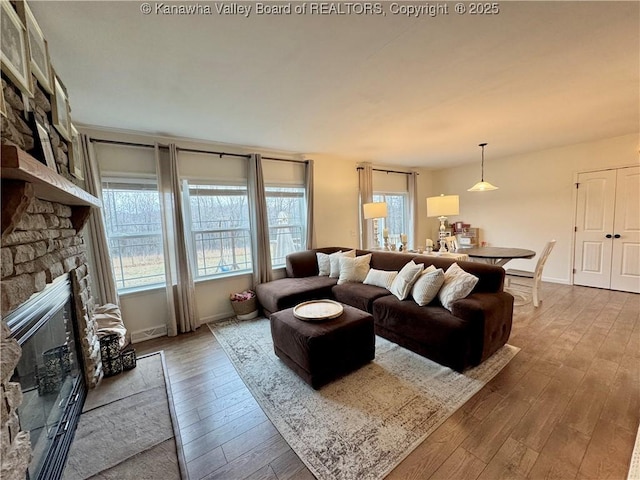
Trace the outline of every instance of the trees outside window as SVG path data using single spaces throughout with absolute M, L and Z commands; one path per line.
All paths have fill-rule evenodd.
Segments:
M 103 182 L 103 209 L 111 259 L 118 291 L 151 286 L 159 286 L 165 283 L 164 257 L 162 239 L 160 206 L 157 185 L 154 180 L 128 179 L 115 179 Z

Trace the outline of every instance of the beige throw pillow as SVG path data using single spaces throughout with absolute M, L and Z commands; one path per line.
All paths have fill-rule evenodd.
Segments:
M 477 277 L 464 271 L 457 263 L 453 263 L 447 270 L 444 275 L 444 283 L 438 294 L 440 301 L 445 308 L 450 310 L 453 303 L 457 300 L 467 297 L 471 292 L 479 280 Z
M 389 290 L 393 281 L 399 273 L 396 271 L 390 271 L 378 270 L 371 268 L 368 273 L 367 276 L 363 282 L 364 284 L 376 286 L 384 288 Z
M 407 298 L 415 281 L 422 272 L 424 268 L 423 264 L 417 264 L 412 260 L 403 267 L 393 281 L 390 289 L 390 292 L 396 296 L 399 300 L 403 300 Z
M 413 286 L 411 293 L 414 300 L 419 306 L 423 306 L 429 304 L 437 295 L 444 282 L 444 271 L 441 269 L 437 269 L 431 264 L 418 278 Z
M 316 253 L 319 273 L 317 274 L 320 276 L 329 276 L 330 272 L 330 255 L 325 253 L 317 252 Z M 342 253 L 340 251 L 335 253 Z
M 339 257 L 340 265 L 340 274 L 337 284 L 342 284 L 350 282 L 355 283 L 362 283 L 368 274 L 370 268 L 369 266 L 371 258 L 371 254 L 365 255 L 353 258 L 347 257 Z
M 355 250 L 349 250 L 351 251 L 343 252 L 341 251 L 333 253 L 329 255 L 330 261 L 330 275 L 329 273 L 330 278 L 339 278 L 340 272 L 340 263 L 339 261 L 341 256 L 349 257 L 351 258 L 355 258 Z

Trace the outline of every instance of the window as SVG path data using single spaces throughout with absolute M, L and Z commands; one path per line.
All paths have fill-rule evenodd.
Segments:
M 408 194 L 404 193 L 388 193 L 374 192 L 373 199 L 374 202 L 386 202 L 388 214 L 386 218 L 379 219 L 378 236 L 376 240 L 379 245 L 383 243 L 382 234 L 384 228 L 387 228 L 391 237 L 390 242 L 399 243 L 399 235 L 402 233 L 408 233 L 409 229 L 408 212 Z
M 272 267 L 277 268 L 285 265 L 287 255 L 294 252 L 299 251 L 306 247 L 306 210 L 305 191 L 304 187 L 282 187 L 266 186 L 265 190 L 268 218 L 270 245 Z
M 190 221 L 192 260 L 195 265 L 194 278 L 203 278 L 231 272 L 251 272 L 252 266 L 248 198 L 246 186 L 236 185 L 211 185 L 185 180 L 183 184 L 183 191 L 188 193 L 188 198 L 185 203 L 189 209 L 188 217 Z
M 164 261 L 159 196 L 155 180 L 133 179 L 115 179 L 103 182 L 103 211 L 105 219 L 108 243 L 118 291 L 140 287 L 165 284 Z

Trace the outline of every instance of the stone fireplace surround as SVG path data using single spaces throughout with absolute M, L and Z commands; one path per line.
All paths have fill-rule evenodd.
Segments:
M 95 332 L 94 312 L 95 302 L 92 295 L 85 244 L 82 229 L 93 208 L 101 206 L 99 200 L 59 175 L 17 147 L 2 145 L 2 232 L 0 245 L 1 261 L 0 302 L 3 319 L 7 313 L 14 310 L 56 278 L 68 272 L 71 278 L 73 299 L 86 385 L 90 388 L 97 386 L 103 376 L 99 342 Z M 10 331 L 3 320 L 0 339 L 2 352 L 0 359 L 0 459 L 0 478 L 23 480 L 30 461 L 31 451 L 28 432 L 21 431 L 17 410 L 22 401 L 22 391 L 19 383 L 9 381 L 21 355 L 21 350 L 16 340 L 9 338 Z

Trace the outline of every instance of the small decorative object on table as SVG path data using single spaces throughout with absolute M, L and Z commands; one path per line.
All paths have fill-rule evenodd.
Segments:
M 304 321 L 321 321 L 336 318 L 342 315 L 344 310 L 342 304 L 332 300 L 312 300 L 300 304 L 293 308 L 293 315 L 297 318 Z
M 388 251 L 389 249 L 389 232 L 388 228 L 384 228 L 383 231 L 384 249 Z
M 425 248 L 426 253 L 431 253 L 433 250 L 433 241 L 430 239 L 426 239 L 426 243 Z
M 258 314 L 257 301 L 255 293 L 251 289 L 243 292 L 231 294 L 230 299 L 233 310 L 239 320 L 247 320 L 256 318 Z

